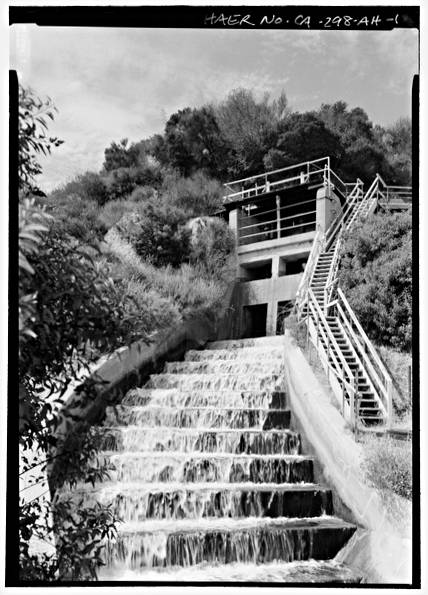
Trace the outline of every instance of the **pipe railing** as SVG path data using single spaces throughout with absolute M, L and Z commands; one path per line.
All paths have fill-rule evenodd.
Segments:
M 316 325 L 316 329 L 315 338 L 311 338 L 320 359 L 329 370 L 333 372 L 337 380 L 341 390 L 341 395 L 336 395 L 341 399 L 342 405 L 342 414 L 345 414 L 345 401 L 349 404 L 351 423 L 355 430 L 358 414 L 358 399 L 357 378 L 352 371 L 343 354 L 331 330 L 327 320 L 313 292 L 309 288 L 308 297 L 308 325 L 312 324 Z M 321 338 L 324 342 L 324 346 L 319 339 Z
M 372 206 L 376 207 L 375 206 L 377 201 L 378 183 L 378 176 L 376 176 L 373 182 L 369 188 L 360 202 L 356 206 L 353 210 L 349 218 L 344 225 L 344 229 L 345 231 L 349 230 L 351 226 L 358 217 L 364 214 L 364 211 Z
M 337 240 L 333 254 L 333 257 L 330 266 L 328 275 L 324 289 L 324 309 L 326 314 L 327 314 L 330 301 L 332 297 L 338 280 L 337 275 L 340 260 L 341 238 L 340 232 Z
M 319 228 L 315 235 L 305 268 L 305 269 L 298 287 L 295 300 L 295 309 L 298 319 L 301 319 L 302 312 L 307 299 L 307 295 L 320 253 L 324 250 L 324 235 Z
M 376 393 L 380 401 L 381 407 L 384 411 L 387 418 L 387 422 L 390 427 L 393 416 L 392 392 L 393 384 L 392 379 L 390 375 L 365 332 L 348 302 L 342 290 L 339 287 L 337 291 L 338 299 L 338 304 L 337 308 L 339 317 L 346 326 L 348 331 L 348 335 L 352 341 L 354 348 L 358 350 L 364 363 L 364 367 L 372 383 L 377 389 Z
M 383 178 L 378 174 L 378 179 L 383 190 L 382 195 L 387 204 L 395 200 L 400 202 L 411 203 L 412 201 L 412 186 L 387 185 Z
M 341 179 L 333 170 L 329 169 L 329 172 L 325 171 L 324 179 L 327 186 L 329 190 L 333 189 L 333 190 L 337 188 L 346 199 L 348 195 L 348 184 L 342 181 Z M 350 185 L 353 186 L 353 184 Z
M 362 193 L 363 182 L 358 178 L 352 190 L 348 196 L 344 211 L 332 222 L 326 233 L 326 249 L 329 249 L 337 235 L 342 229 L 345 222 L 351 215 Z
M 291 184 L 300 183 L 307 183 L 315 175 L 322 174 L 326 166 L 330 168 L 330 157 L 324 157 L 316 160 L 303 162 L 298 164 L 237 180 L 223 184 L 227 189 L 231 190 L 231 193 L 223 197 L 223 203 L 225 204 L 269 192 L 274 190 L 278 190 Z M 279 180 L 271 179 L 279 177 L 278 175 L 284 176 L 286 173 L 287 175 Z M 244 187 L 252 182 L 256 183 L 249 188 Z M 239 190 L 235 187 L 238 186 Z

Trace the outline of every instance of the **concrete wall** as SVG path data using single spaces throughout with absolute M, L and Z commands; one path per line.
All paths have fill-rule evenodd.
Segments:
M 377 582 L 410 584 L 412 579 L 411 503 L 397 496 L 391 498 L 387 507 L 377 491 L 368 485 L 360 468 L 363 457 L 362 445 L 356 442 L 351 430 L 318 381 L 301 351 L 287 332 L 284 349 L 286 384 L 286 389 L 293 415 L 302 429 L 307 443 L 305 447 L 316 456 L 321 463 L 323 475 L 360 526 L 360 528 L 347 545 L 339 554 L 337 560 L 349 565 L 366 577 L 366 582 Z
M 244 282 L 240 283 L 237 308 L 240 313 L 238 332 L 243 333 L 242 320 L 242 309 L 244 306 L 268 303 L 266 335 L 274 335 L 276 331 L 277 305 L 279 301 L 283 301 L 294 300 L 302 274 L 298 274 L 268 279 Z

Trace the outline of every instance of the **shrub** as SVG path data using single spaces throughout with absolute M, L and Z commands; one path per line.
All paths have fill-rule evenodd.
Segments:
M 391 492 L 410 500 L 412 496 L 412 445 L 410 440 L 395 440 L 389 437 L 378 438 L 373 437 L 365 439 L 364 446 L 364 453 L 365 457 L 362 465 L 365 475 L 372 486 L 380 490 L 383 495 Z
M 122 219 L 118 225 L 118 230 L 122 237 L 131 243 L 140 257 L 156 266 L 163 266 L 170 265 L 177 268 L 182 262 L 188 261 L 190 253 L 190 232 L 185 226 L 187 215 L 183 210 L 156 199 L 150 199 L 144 206 L 144 215 L 133 213 Z
M 54 217 L 56 228 L 66 235 L 70 235 L 83 243 L 94 243 L 101 239 L 107 230 L 99 216 L 100 212 L 100 206 L 96 201 L 85 198 L 78 194 L 67 194 L 61 190 L 52 194 L 42 201 L 46 207 L 47 212 Z
M 352 235 L 345 236 L 339 275 L 341 284 L 351 304 L 370 338 L 379 344 L 388 345 L 406 352 L 411 349 L 412 327 L 412 285 L 411 218 L 410 214 L 397 214 L 393 215 L 379 214 L 361 223 L 353 230 Z
M 165 308 L 171 310 L 171 320 L 179 320 L 173 318 L 175 311 L 177 316 L 185 316 L 190 313 L 215 310 L 220 303 L 226 289 L 226 285 L 232 278 L 232 274 L 226 266 L 223 272 L 217 279 L 211 278 L 203 278 L 197 269 L 187 264 L 182 264 L 178 269 L 170 266 L 159 268 L 141 259 L 130 244 L 121 237 L 117 231 L 112 229 L 106 237 L 108 243 L 107 254 L 121 262 L 117 265 L 116 273 L 126 282 L 130 281 L 133 285 L 133 290 L 146 292 L 150 289 L 164 300 Z
M 203 172 L 198 172 L 189 178 L 182 177 L 176 172 L 169 172 L 164 175 L 164 180 L 160 192 L 164 200 L 170 204 L 182 209 L 188 213 L 188 218 L 192 217 L 212 214 L 221 208 L 222 200 L 223 190 L 219 182 L 208 177 Z
M 141 209 L 142 197 L 145 187 L 139 187 L 126 199 L 120 199 L 107 202 L 99 211 L 98 220 L 99 226 L 107 231 L 119 223 L 123 217 L 130 216 L 135 212 L 139 213 Z M 151 192 L 149 196 L 152 196 Z
M 399 389 L 403 399 L 399 399 L 395 391 L 393 394 L 394 399 L 393 402 L 395 412 L 402 418 L 409 417 L 412 410 L 412 403 L 411 394 L 409 394 L 408 379 L 409 367 L 412 363 L 412 358 L 411 354 L 399 351 L 390 347 L 382 346 L 376 346 L 376 348 Z
M 235 249 L 235 238 L 233 233 L 225 222 L 220 219 L 214 218 L 200 218 L 193 220 L 190 224 L 190 228 L 192 232 L 191 245 L 190 262 L 197 267 L 202 275 L 209 277 L 217 278 L 223 275 L 225 267 L 231 266 L 231 257 Z
M 131 194 L 138 186 L 157 186 L 160 182 L 160 171 L 158 168 L 149 166 L 139 166 L 137 167 L 122 167 L 113 170 L 108 173 L 105 179 L 108 193 L 108 200 L 115 200 L 125 198 Z

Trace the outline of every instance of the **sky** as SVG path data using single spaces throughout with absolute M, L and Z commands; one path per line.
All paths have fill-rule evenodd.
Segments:
M 39 183 L 46 192 L 88 170 L 97 171 L 102 167 L 104 149 L 112 142 L 125 138 L 137 141 L 163 131 L 167 119 L 174 112 L 187 106 L 194 107 L 224 99 L 231 90 L 240 87 L 252 89 L 259 98 L 267 91 L 274 97 L 285 90 L 291 108 L 300 111 L 318 108 L 321 104 L 344 100 L 350 107 L 361 106 L 375 124 L 388 125 L 403 116 L 411 116 L 411 79 L 418 70 L 418 38 L 416 30 L 400 29 L 387 32 L 349 31 L 207 30 L 193 29 L 44 28 L 31 25 L 16 25 L 11 28 L 10 63 L 18 72 L 21 82 L 32 87 L 38 95 L 51 97 L 59 112 L 48 131 L 66 142 L 42 162 L 44 171 Z

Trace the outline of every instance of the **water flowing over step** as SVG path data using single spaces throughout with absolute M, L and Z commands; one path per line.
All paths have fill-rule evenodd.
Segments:
M 78 485 L 72 494 L 83 507 L 99 502 L 109 505 L 120 520 L 117 538 L 106 544 L 105 565 L 99 575 L 100 580 L 167 581 L 263 581 L 343 583 L 359 582 L 361 578 L 332 560 L 355 531 L 355 526 L 334 516 L 332 492 L 329 488 L 314 482 L 314 458 L 302 452 L 301 436 L 292 429 L 292 418 L 284 391 L 283 337 L 263 337 L 255 339 L 213 342 L 202 351 L 188 350 L 184 361 L 167 363 L 163 374 L 153 374 L 146 386 L 129 391 L 120 404 L 107 409 L 103 426 L 93 430 L 100 436 L 101 450 L 97 456 L 100 463 L 106 463 L 110 470 L 110 479 L 92 486 Z

